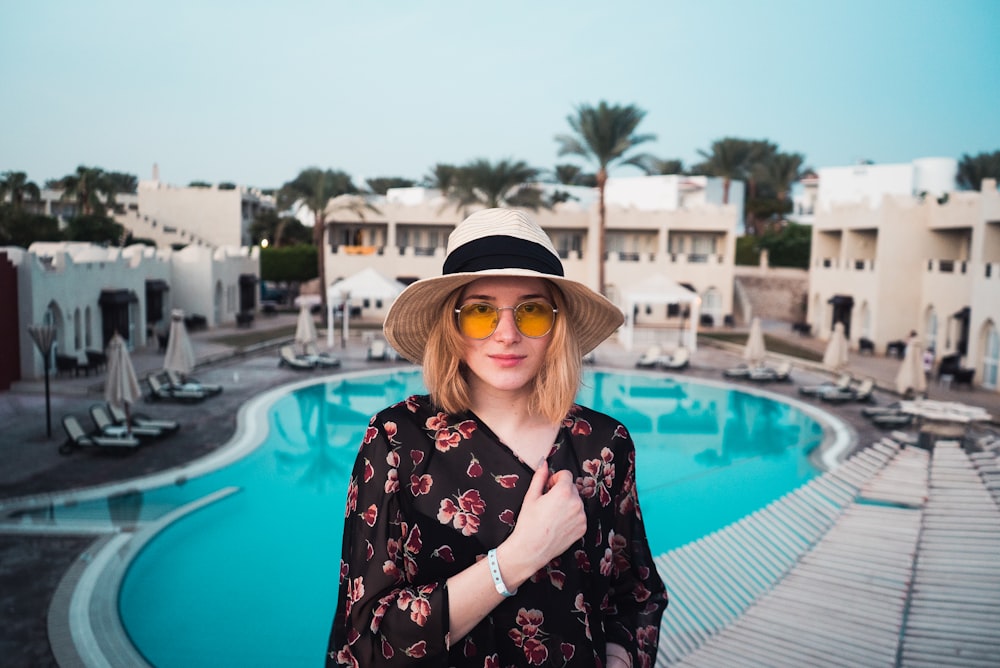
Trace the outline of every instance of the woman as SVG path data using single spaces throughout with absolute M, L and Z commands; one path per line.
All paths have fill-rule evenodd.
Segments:
M 613 419 L 573 403 L 580 382 L 582 358 L 622 324 L 622 314 L 608 300 L 581 284 L 564 278 L 561 262 L 548 237 L 535 222 L 517 210 L 489 209 L 468 216 L 451 234 L 442 276 L 412 283 L 392 304 L 383 329 L 390 344 L 409 360 L 422 365 L 429 396 L 413 396 L 375 415 L 367 431 L 349 483 L 338 599 L 327 665 L 393 666 L 408 665 L 497 667 L 515 665 L 588 666 L 653 666 L 660 622 L 668 598 L 651 558 L 635 490 L 635 450 L 627 430 Z

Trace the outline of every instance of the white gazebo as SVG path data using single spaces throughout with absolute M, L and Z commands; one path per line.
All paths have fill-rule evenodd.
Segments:
M 625 349 L 631 351 L 634 340 L 634 313 L 637 304 L 674 304 L 690 306 L 689 325 L 685 345 L 691 353 L 695 352 L 701 299 L 695 292 L 681 285 L 672 279 L 656 273 L 637 283 L 622 290 L 622 294 L 625 322 L 621 330 L 620 339 Z
M 328 347 L 333 347 L 334 311 L 336 306 L 342 304 L 343 308 L 342 319 L 344 341 L 348 336 L 350 304 L 350 299 L 360 299 L 381 300 L 385 302 L 391 302 L 406 287 L 403 283 L 386 277 L 373 268 L 368 267 L 353 275 L 335 282 L 327 288 L 327 341 Z

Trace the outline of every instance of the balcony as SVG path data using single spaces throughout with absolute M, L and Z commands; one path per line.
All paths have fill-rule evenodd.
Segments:
M 967 274 L 968 262 L 964 260 L 938 259 L 929 259 L 927 265 L 927 271 L 930 273 L 953 274 Z

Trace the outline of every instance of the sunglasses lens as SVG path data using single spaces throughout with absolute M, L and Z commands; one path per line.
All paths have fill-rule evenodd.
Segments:
M 555 314 L 552 308 L 546 304 L 537 302 L 526 302 L 517 306 L 515 313 L 516 324 L 521 333 L 526 336 L 536 338 L 546 335 L 552 329 Z
M 461 307 L 458 319 L 459 328 L 464 335 L 477 339 L 483 339 L 488 337 L 495 331 L 498 321 L 498 310 L 490 304 L 474 303 Z
M 484 339 L 492 335 L 498 325 L 500 311 L 513 308 L 507 307 L 500 309 L 488 303 L 473 303 L 461 307 L 458 312 L 458 323 L 460 331 L 466 336 L 477 339 Z M 547 304 L 539 302 L 525 302 L 514 308 L 515 325 L 523 335 L 534 338 L 542 337 L 550 332 L 554 324 L 555 310 Z

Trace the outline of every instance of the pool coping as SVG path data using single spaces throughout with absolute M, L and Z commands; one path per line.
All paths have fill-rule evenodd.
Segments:
M 150 666 L 128 636 L 120 619 L 118 601 L 121 585 L 132 560 L 152 538 L 169 525 L 189 514 L 238 492 L 239 487 L 227 487 L 203 496 L 152 521 L 140 523 L 134 532 L 115 527 L 109 528 L 74 563 L 61 580 L 49 608 L 48 620 L 50 642 L 60 667 L 83 666 L 90 668 L 110 668 L 121 664 L 145 668 Z M 332 374 L 324 378 L 313 377 L 279 386 L 254 397 L 239 408 L 234 436 L 217 450 L 184 466 L 147 476 L 113 484 L 54 494 L 25 497 L 0 504 L 0 512 L 16 509 L 41 508 L 57 502 L 89 500 L 131 491 L 141 491 L 180 482 L 210 472 L 241 459 L 259 447 L 268 432 L 267 412 L 262 410 L 297 389 L 323 382 L 385 374 L 385 369 Z M 791 405 L 818 422 L 823 428 L 824 440 L 812 451 L 823 470 L 831 470 L 845 459 L 857 436 L 848 424 L 835 415 L 805 402 L 756 387 L 735 387 L 731 384 L 711 379 L 686 377 L 682 375 L 598 367 L 594 371 L 675 379 L 680 382 L 692 382 L 759 396 Z M 49 528 L 40 525 L 33 529 L 53 533 L 81 533 L 69 527 Z M 6 531 L 8 526 L 0 524 L 0 531 Z

